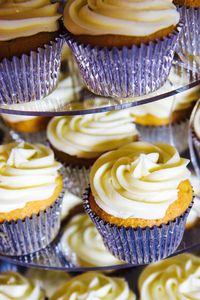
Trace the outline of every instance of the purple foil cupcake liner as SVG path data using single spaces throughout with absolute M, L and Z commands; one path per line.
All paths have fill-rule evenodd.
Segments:
M 25 54 L 20 57 L 14 57 L 10 60 L 6 59 L 6 58 L 0 61 L 0 104 L 9 104 L 29 102 L 35 100 L 39 100 L 45 97 L 53 91 L 57 84 L 60 66 L 61 56 L 61 52 L 64 40 L 61 35 L 53 41 L 51 41 L 49 45 L 44 45 L 44 48 L 40 48 L 36 51 L 31 51 L 30 55 L 25 55 Z
M 165 143 L 172 144 L 176 147 L 180 154 L 188 149 L 188 136 L 189 120 L 186 120 L 181 122 L 170 125 L 162 126 L 145 126 L 137 124 L 136 123 L 136 127 L 140 133 L 141 137 L 141 139 L 146 141 L 155 143 L 160 142 Z
M 195 60 L 195 56 L 199 56 L 200 54 L 200 46 L 199 48 L 200 42 L 200 8 L 196 8 L 183 6 L 178 6 L 178 10 L 180 13 L 182 21 L 184 25 L 182 31 L 180 35 L 179 42 L 177 46 L 177 52 L 182 61 L 185 63 L 186 67 L 195 71 L 196 69 L 200 69 L 200 61 Z
M 176 29 L 170 35 L 159 40 L 138 46 L 126 47 L 119 48 L 115 47 L 112 48 L 92 46 L 79 43 L 68 31 L 65 38 L 74 55 L 79 67 L 80 73 L 84 80 L 89 90 L 96 94 L 106 97 L 126 98 L 132 96 L 139 96 L 147 94 L 160 88 L 166 81 L 170 71 L 174 54 L 178 39 L 181 27 L 179 24 Z
M 53 205 L 52 205 L 45 210 L 40 212 L 39 214 L 33 214 L 32 217 L 28 217 L 23 220 L 19 219 L 19 220 L 10 222 L 6 221 L 0 224 L 0 254 L 11 256 L 19 256 L 33 253 L 40 250 L 44 248 L 53 241 L 57 234 L 60 228 L 61 219 L 61 215 L 62 201 L 64 193 L 64 188 L 60 195 Z
M 103 239 L 105 245 L 112 254 L 119 259 L 135 265 L 147 264 L 153 262 L 163 259 L 173 254 L 178 247 L 182 239 L 184 233 L 186 220 L 193 203 L 190 206 L 183 214 L 167 224 L 163 224 L 160 226 L 141 228 L 128 228 L 121 226 L 112 225 L 102 219 L 94 213 L 91 209 L 89 201 L 90 189 L 89 187 L 85 192 L 83 198 L 83 204 L 85 210 L 97 228 Z

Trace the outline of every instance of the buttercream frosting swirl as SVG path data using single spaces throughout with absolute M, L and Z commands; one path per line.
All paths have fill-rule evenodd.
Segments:
M 51 300 L 66 300 L 64 299 L 73 300 L 90 300 L 88 299 L 95 300 L 134 300 L 136 299 L 135 295 L 129 288 L 127 283 L 124 279 L 111 277 L 106 276 L 100 273 L 94 272 L 89 272 L 75 277 L 67 282 L 63 287 L 54 294 Z
M 145 268 L 140 276 L 139 280 L 140 300 L 153 300 L 157 299 L 178 300 L 196 300 L 200 299 L 200 258 L 191 254 L 184 254 L 152 264 Z
M 61 164 L 55 161 L 54 154 L 50 148 L 40 144 L 32 144 L 21 142 L 23 143 L 11 143 L 0 146 L 0 202 L 1 212 L 9 212 L 13 210 L 23 208 L 28 202 L 46 200 L 52 196 L 56 187 L 56 181 Z
M 168 27 L 176 25 L 179 21 L 180 16 L 171 0 L 156 0 L 152 1 L 146 0 L 90 0 L 70 0 L 67 4 L 64 13 L 64 22 L 67 29 L 72 33 L 78 35 L 105 35 L 110 34 L 115 35 L 138 36 L 147 36 Z
M 51 0 L 21 0 L 17 1 L 13 0 L 0 0 L 0 41 L 6 41 L 17 38 L 31 36 L 41 32 L 52 32 L 57 31 L 59 27 L 58 20 L 61 16 L 57 12 L 58 8 L 58 4 L 51 4 Z
M 200 108 L 199 106 L 195 114 L 193 123 L 194 131 L 198 139 L 200 140 Z
M 112 254 L 110 254 L 103 244 L 103 240 L 95 226 L 90 219 L 86 214 L 82 213 L 72 218 L 65 228 L 64 233 L 61 239 L 61 244 L 64 253 L 65 251 L 67 255 L 76 256 L 76 260 L 80 265 L 89 266 L 109 266 L 119 264 L 121 264 L 121 262 L 115 258 Z
M 134 140 L 138 134 L 135 126 L 128 110 L 120 110 L 122 111 L 107 112 L 98 114 L 69 117 L 55 117 L 49 122 L 47 130 L 47 137 L 53 147 L 70 155 L 85 158 L 94 158 L 109 150 L 115 149 L 125 144 Z
M 165 144 L 152 144 L 144 142 L 133 142 L 122 147 L 117 150 L 109 152 L 101 156 L 93 165 L 90 174 L 90 182 L 93 195 L 98 206 L 109 214 L 122 219 L 130 218 L 157 219 L 163 218 L 168 208 L 178 197 L 178 187 L 181 182 L 189 178 L 190 173 L 186 166 L 190 161 L 180 157 L 178 152 L 173 146 Z
M 3 300 L 14 300 L 12 299 L 18 300 L 16 299 L 23 300 L 44 300 L 45 296 L 43 292 L 38 285 L 34 284 L 32 280 L 28 279 L 16 272 L 2 272 L 4 273 L 0 273 L 0 299 Z

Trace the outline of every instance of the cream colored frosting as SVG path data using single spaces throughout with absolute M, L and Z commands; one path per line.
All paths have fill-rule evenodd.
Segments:
M 79 197 L 71 193 L 67 190 L 66 190 L 64 195 L 62 205 L 61 218 L 62 220 L 67 217 L 71 209 L 72 209 L 78 205 L 82 204 L 82 199 Z
M 98 114 L 69 117 L 54 117 L 49 123 L 47 129 L 47 135 L 48 139 L 54 148 L 73 156 L 88 158 L 94 158 L 107 151 L 117 148 L 122 145 L 134 140 L 138 134 L 128 110 L 120 110 L 122 111 L 107 112 Z
M 194 131 L 198 139 L 200 140 L 200 107 L 198 107 L 197 111 L 196 111 L 193 123 Z
M 90 174 L 90 182 L 93 195 L 98 206 L 109 214 L 123 219 L 130 218 L 157 219 L 163 218 L 168 208 L 173 202 L 177 200 L 178 194 L 178 187 L 181 182 L 189 178 L 190 173 L 186 166 L 190 161 L 180 157 L 177 151 L 173 146 L 165 144 L 152 144 L 144 142 L 134 142 L 126 145 L 114 151 L 109 152 L 101 156 L 93 165 Z
M 44 300 L 45 296 L 43 292 L 38 285 L 33 283 L 32 280 L 26 278 L 18 273 L 14 272 L 2 272 L 4 273 L 0 273 L 0 299 L 3 300 L 14 300 L 12 299 L 18 300 L 16 299 L 23 300 Z
M 30 144 L 22 142 L 23 143 L 11 143 L 0 146 L 0 202 L 1 212 L 9 212 L 13 210 L 23 208 L 28 202 L 35 201 L 46 200 L 52 196 L 56 187 L 56 180 L 61 164 L 55 161 L 54 154 L 50 148 L 40 144 Z
M 106 276 L 100 273 L 94 272 L 88 272 L 90 273 L 85 273 L 79 276 L 77 276 L 70 280 L 60 289 L 54 294 L 51 300 L 66 300 L 64 299 L 73 300 L 77 299 L 84 300 L 135 300 L 136 298 L 133 292 L 129 288 L 127 283 L 124 279 Z
M 70 279 L 70 275 L 69 274 L 62 271 L 53 271 L 37 269 L 29 269 L 27 273 L 26 271 L 26 277 L 31 279 L 35 284 L 41 287 L 41 289 L 45 290 L 45 292 L 46 296 L 50 298 L 55 292 L 58 289 L 68 280 Z
M 140 300 L 153 300 L 157 299 L 174 300 L 200 300 L 200 258 L 191 254 L 183 254 L 178 256 L 171 258 L 152 264 L 145 268 L 140 277 L 139 280 Z
M 190 180 L 193 188 L 194 194 L 194 203 L 190 212 L 187 218 L 186 228 L 188 226 L 192 226 L 200 217 L 200 180 L 196 175 L 192 174 Z
M 51 0 L 24 0 L 16 1 L 0 0 L 0 41 L 6 41 L 17 38 L 31 36 L 41 32 L 52 32 L 57 31 L 59 27 L 58 20 L 61 16 L 57 12 L 58 8 L 58 4 L 51 4 Z
M 90 219 L 86 214 L 82 213 L 83 214 L 79 214 L 72 218 L 65 228 L 64 233 L 61 239 L 62 250 L 68 255 L 72 256 L 72 255 L 76 257 L 76 262 L 81 265 L 86 266 L 110 266 L 115 265 L 123 263 L 118 260 L 111 254 L 108 251 L 104 246 L 102 238 L 97 230 L 95 226 Z
M 110 34 L 115 35 L 138 36 L 147 36 L 165 28 L 176 25 L 179 21 L 180 17 L 176 9 L 171 0 L 156 0 L 152 1 L 146 0 L 104 0 L 70 0 L 67 4 L 64 13 L 64 23 L 67 29 L 72 33 L 78 35 L 103 35 Z
M 1 116 L 4 120 L 9 122 L 12 123 L 18 123 L 18 122 L 31 120 L 39 117 L 35 116 L 25 116 L 17 115 L 5 114 L 1 114 Z

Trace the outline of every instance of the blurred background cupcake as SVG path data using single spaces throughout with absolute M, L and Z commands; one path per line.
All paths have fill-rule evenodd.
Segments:
M 180 16 L 172 2 L 173 1 L 162 1 L 162 4 L 154 1 L 143 1 L 141 4 L 136 1 L 131 2 L 122 0 L 110 3 L 110 1 L 98 2 L 70 0 L 66 4 L 64 12 L 64 23 L 67 30 L 66 40 L 76 58 L 80 72 L 89 90 L 100 95 L 121 98 L 144 95 L 154 91 L 161 87 L 167 79 L 171 66 L 180 30 L 179 23 Z M 151 17 L 149 17 L 149 11 L 151 11 Z M 159 18 L 162 13 L 162 20 Z
M 40 1 L 33 0 L 28 2 L 27 1 L 13 2 L 1 1 L 0 7 L 1 13 L 0 18 L 2 26 L 0 33 L 0 46 L 1 50 L 0 57 L 0 70 L 1 74 L 0 93 L 0 100 L 1 104 L 8 104 L 24 102 L 28 102 L 34 100 L 40 100 L 49 94 L 55 87 L 57 83 L 60 65 L 61 53 L 63 42 L 61 35 L 61 26 L 59 22 L 61 16 L 58 12 L 58 4 L 51 4 L 50 0 Z
M 200 220 L 200 179 L 198 176 L 197 177 L 193 171 L 191 174 L 190 180 L 193 188 L 194 194 L 194 203 L 192 208 L 188 216 L 186 224 L 186 228 L 189 229 L 194 227 Z

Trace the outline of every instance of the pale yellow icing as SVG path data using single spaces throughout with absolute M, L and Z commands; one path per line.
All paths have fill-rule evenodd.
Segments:
M 15 272 L 2 272 L 4 273 L 0 273 L 0 299 L 3 300 L 34 300 L 44 300 L 45 298 L 44 292 L 40 289 L 39 285 L 33 283 L 33 281 Z
M 109 214 L 123 219 L 130 218 L 157 219 L 163 218 L 168 208 L 173 202 L 177 200 L 178 194 L 178 187 L 181 182 L 189 178 L 190 173 L 186 166 L 190 161 L 180 157 L 178 152 L 173 146 L 165 144 L 152 144 L 144 142 L 133 142 L 122 147 L 117 150 L 109 152 L 101 156 L 93 165 L 90 174 L 90 184 L 94 198 L 99 207 Z
M 157 299 L 170 300 L 200 300 L 200 258 L 191 254 L 184 254 L 178 256 L 155 263 L 148 266 L 144 270 L 140 276 L 139 280 L 140 300 L 153 300 Z
M 9 212 L 16 209 L 23 208 L 28 202 L 45 200 L 52 196 L 56 187 L 56 180 L 58 176 L 58 171 L 61 167 L 61 164 L 55 161 L 54 154 L 50 148 L 40 144 L 30 144 L 22 142 L 23 143 L 11 143 L 0 146 L 0 202 L 1 212 Z
M 107 112 L 98 114 L 69 117 L 55 117 L 49 122 L 47 130 L 47 136 L 52 146 L 61 151 L 73 156 L 88 158 L 98 157 L 100 155 L 105 152 L 119 147 L 136 139 L 138 133 L 128 110 L 120 110 L 122 111 Z
M 95 226 L 90 219 L 86 214 L 82 213 L 83 214 L 79 214 L 72 218 L 65 228 L 64 233 L 61 239 L 62 250 L 68 255 L 72 257 L 76 256 L 76 262 L 81 265 L 86 266 L 100 266 L 98 267 L 106 266 L 110 266 L 120 264 L 122 263 L 118 260 L 111 254 L 108 251 L 104 246 L 102 238 L 97 230 Z
M 133 36 L 146 36 L 168 27 L 175 25 L 179 22 L 180 16 L 172 2 L 172 0 L 155 0 L 153 1 L 145 0 L 69 0 L 64 11 L 64 23 L 67 29 L 72 33 L 78 35 L 105 35 L 107 34 Z
M 0 0 L 0 41 L 6 41 L 17 38 L 31 36 L 41 32 L 52 32 L 57 31 L 59 27 L 58 20 L 61 16 L 57 12 L 58 8 L 58 4 L 51 4 L 51 0 L 21 0 L 17 1 L 7 0 Z
M 79 300 L 77 299 L 84 300 L 90 300 L 88 299 L 95 300 L 135 300 L 136 298 L 134 293 L 130 290 L 126 281 L 121 278 L 109 277 L 97 272 L 88 272 L 90 273 L 85 273 L 79 276 L 77 276 L 70 280 L 60 289 L 52 296 L 51 300 Z

